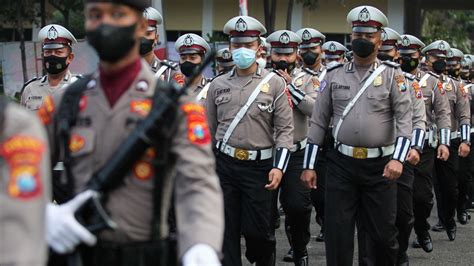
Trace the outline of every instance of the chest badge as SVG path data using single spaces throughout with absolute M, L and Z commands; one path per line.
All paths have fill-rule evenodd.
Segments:
M 453 88 L 452 87 L 451 83 L 447 83 L 443 84 L 445 85 L 445 90 L 448 91 L 452 91 Z
M 294 85 L 298 87 L 300 87 L 303 83 L 303 78 L 298 78 L 300 79 L 295 80 Z
M 267 83 L 263 84 L 262 83 L 261 89 L 260 87 L 261 92 L 268 93 L 270 88 L 270 85 Z
M 381 86 L 383 83 L 382 77 L 383 76 L 379 75 L 374 79 L 373 85 L 376 87 Z

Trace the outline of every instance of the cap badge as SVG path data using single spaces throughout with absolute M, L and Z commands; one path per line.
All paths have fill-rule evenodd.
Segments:
M 370 19 L 370 14 L 368 10 L 366 9 L 368 8 L 363 8 L 360 12 L 358 16 L 359 21 L 364 22 L 368 22 Z
M 54 26 L 51 26 L 51 27 L 48 32 L 47 34 L 47 38 L 51 40 L 53 40 L 57 38 L 58 37 L 58 33 Z
M 223 50 L 222 57 L 224 60 L 230 60 L 232 57 L 232 53 L 231 55 L 230 51 L 226 50 L 224 52 Z
M 382 41 L 386 41 L 388 39 L 388 35 L 386 31 L 384 30 L 382 30 L 381 35 Z
M 285 44 L 289 44 L 290 40 L 290 38 L 288 34 L 288 33 L 285 32 L 281 34 L 279 40 L 280 43 Z
M 454 55 L 452 51 L 450 49 L 447 53 L 447 57 L 450 58 L 452 58 Z
M 409 41 L 408 37 L 405 36 L 402 40 L 402 42 L 401 42 L 403 46 L 409 46 L 410 44 L 410 39 Z
M 438 49 L 441 50 L 445 50 L 446 49 L 445 45 L 443 41 L 441 41 L 438 46 Z
M 248 27 L 247 28 L 247 23 L 241 18 L 239 18 L 236 23 L 235 28 L 238 32 L 244 32 L 246 31 Z
M 189 35 L 187 35 L 184 40 L 184 45 L 188 46 L 192 46 L 194 43 L 194 42 L 193 38 Z
M 329 46 L 329 49 L 327 49 L 331 52 L 336 52 L 337 49 L 335 44 L 333 43 L 332 42 Z
M 307 41 L 311 39 L 311 35 L 309 31 L 308 30 L 304 30 L 303 34 L 302 35 L 302 40 Z

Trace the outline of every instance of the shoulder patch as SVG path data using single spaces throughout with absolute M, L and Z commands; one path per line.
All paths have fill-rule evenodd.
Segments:
M 25 200 L 36 198 L 37 196 L 41 195 L 43 189 L 41 181 L 41 163 L 46 144 L 41 140 L 30 136 L 17 135 L 12 137 L 1 144 L 0 153 L 5 160 L 9 167 L 10 173 L 7 190 L 9 195 L 14 198 Z
M 345 64 L 339 63 L 338 64 L 334 64 L 329 67 L 327 67 L 327 72 L 329 72 L 333 70 L 343 66 Z
M 390 61 L 383 61 L 382 63 L 386 65 L 390 66 L 394 68 L 396 68 L 400 67 L 400 64 Z
M 181 108 L 186 116 L 188 132 L 187 135 L 188 139 L 192 144 L 199 145 L 203 145 L 211 143 L 211 138 L 204 107 L 198 104 L 194 103 L 188 103 L 181 106 Z
M 44 125 L 48 125 L 52 122 L 53 118 L 53 114 L 55 110 L 55 107 L 53 99 L 51 95 L 50 95 L 46 97 L 45 96 L 43 103 L 37 113 L 39 117 L 43 124 Z
M 412 82 L 412 88 L 413 88 L 415 93 L 415 97 L 418 99 L 422 99 L 423 97 L 422 89 L 421 88 L 418 82 L 416 80 Z
M 180 86 L 184 86 L 185 82 L 185 78 L 183 74 L 179 73 L 175 73 L 173 77 L 173 80 Z

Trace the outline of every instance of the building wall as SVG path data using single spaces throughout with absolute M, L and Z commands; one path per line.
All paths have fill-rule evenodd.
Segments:
M 320 0 L 320 6 L 313 11 L 303 7 L 301 17 L 301 25 L 304 27 L 313 27 L 323 32 L 344 34 L 350 32 L 350 28 L 346 21 L 346 15 L 354 7 L 365 4 L 375 6 L 387 14 L 388 1 L 395 1 L 393 0 L 344 0 L 342 4 L 335 0 Z M 202 8 L 203 4 L 203 0 L 163 0 L 164 17 L 166 25 L 166 30 L 177 31 L 201 31 L 202 27 L 203 12 Z M 238 15 L 239 9 L 238 0 L 213 0 L 213 31 L 221 31 L 226 21 L 231 18 Z M 275 29 L 284 29 L 286 26 L 286 21 L 288 5 L 288 0 L 278 0 L 277 4 Z M 264 23 L 264 15 L 263 0 L 248 0 L 248 5 L 249 15 L 254 17 Z M 294 12 L 294 16 L 299 15 Z

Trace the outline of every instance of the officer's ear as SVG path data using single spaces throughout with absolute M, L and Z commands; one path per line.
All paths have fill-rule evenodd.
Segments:
M 73 61 L 75 56 L 74 53 L 70 52 L 70 53 L 67 58 L 66 61 L 68 65 Z
M 159 41 L 159 34 L 157 29 L 155 32 L 155 34 L 156 34 L 153 46 L 156 47 L 154 46 L 158 45 Z

